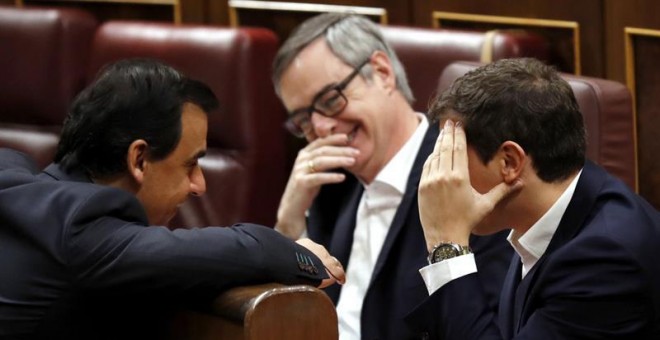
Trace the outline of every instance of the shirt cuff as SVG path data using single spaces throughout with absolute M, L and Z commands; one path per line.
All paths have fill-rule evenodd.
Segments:
M 469 274 L 477 272 L 476 261 L 475 263 L 474 254 L 467 254 L 449 259 L 423 267 L 419 271 L 424 281 L 430 296 L 431 295 L 447 283 L 453 280 Z

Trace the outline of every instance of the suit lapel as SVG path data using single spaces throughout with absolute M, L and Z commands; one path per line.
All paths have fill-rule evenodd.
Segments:
M 502 334 L 505 339 L 509 339 L 513 337 L 514 323 L 514 310 L 515 294 L 521 279 L 521 260 L 517 253 L 514 252 L 503 286 L 500 297 L 499 310 L 499 323 L 501 327 Z
M 328 251 L 340 261 L 345 268 L 348 268 L 348 262 L 353 241 L 354 232 L 356 221 L 356 214 L 360 199 L 364 190 L 363 186 L 357 181 L 355 181 L 356 184 L 344 209 L 340 209 L 334 228 Z M 338 300 L 341 289 L 341 285 L 335 284 L 326 288 L 325 291 L 332 301 L 336 304 Z
M 439 132 L 438 124 L 431 123 L 425 135 L 412 167 L 407 183 L 406 190 L 398 207 L 379 255 L 372 274 L 371 283 L 378 276 L 384 266 L 388 256 L 397 238 L 404 226 L 412 227 L 420 225 L 418 213 L 413 214 L 417 219 L 416 223 L 408 220 L 408 216 L 410 216 L 410 210 L 413 206 L 417 210 L 417 195 L 418 185 L 420 180 L 424 162 L 432 151 Z
M 523 327 L 528 317 L 531 312 L 529 302 L 536 292 L 536 287 L 535 283 L 546 259 L 551 256 L 553 252 L 574 238 L 580 231 L 584 225 L 590 214 L 596 201 L 597 193 L 604 183 L 607 174 L 589 161 L 587 161 L 576 186 L 576 188 L 569 204 L 549 245 L 544 254 L 525 277 L 520 284 L 516 292 L 514 307 L 514 328 L 516 333 Z

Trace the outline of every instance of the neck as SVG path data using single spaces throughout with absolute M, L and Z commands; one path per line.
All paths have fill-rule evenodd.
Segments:
M 122 175 L 117 175 L 112 177 L 102 178 L 92 178 L 92 181 L 96 184 L 102 185 L 124 190 L 135 194 L 137 191 L 134 181 Z
M 518 202 L 526 202 L 514 208 L 517 211 L 515 216 L 519 216 L 518 220 L 512 224 L 515 233 L 521 235 L 528 231 L 539 219 L 544 216 L 549 209 L 553 206 L 575 178 L 578 173 L 576 172 L 566 179 L 559 182 L 547 183 L 542 181 L 535 176 L 533 180 L 525 179 L 525 186 L 526 190 L 523 191 L 519 198 Z

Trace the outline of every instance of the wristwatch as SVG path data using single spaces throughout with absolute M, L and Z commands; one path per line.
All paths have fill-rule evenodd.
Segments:
M 467 254 L 473 253 L 469 246 L 463 246 L 458 244 L 452 243 L 443 242 L 434 246 L 429 255 L 427 259 L 429 264 L 440 262 L 444 260 Z

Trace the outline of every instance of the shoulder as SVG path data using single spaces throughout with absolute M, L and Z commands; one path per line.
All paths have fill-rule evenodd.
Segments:
M 133 194 L 119 189 L 85 182 L 61 181 L 50 178 L 31 175 L 29 180 L 16 184 L 6 194 L 12 194 L 13 198 L 8 202 L 9 206 L 13 206 L 20 210 L 26 207 L 31 207 L 32 214 L 31 218 L 36 219 L 42 218 L 50 220 L 52 216 L 56 216 L 64 226 L 81 225 L 105 216 L 114 216 L 127 221 L 143 224 L 147 224 L 146 215 L 140 203 Z
M 40 172 L 34 160 L 25 154 L 11 149 L 0 148 L 0 171 L 9 169 L 18 170 L 34 174 Z
M 607 174 L 606 179 L 600 187 L 590 211 L 584 223 L 583 228 L 579 235 L 586 238 L 590 236 L 608 238 L 624 247 L 631 248 L 638 248 L 645 244 L 660 244 L 660 213 L 641 197 L 628 188 L 624 183 Z
M 134 222 L 146 225 L 148 224 L 145 212 L 139 200 L 132 194 L 123 190 L 106 186 L 89 183 L 77 182 L 53 181 L 57 184 L 52 188 L 54 197 L 59 197 L 52 203 L 57 207 L 59 211 L 68 211 L 70 218 L 77 220 L 85 220 L 92 219 L 96 217 L 106 217 L 110 216 L 130 222 Z

